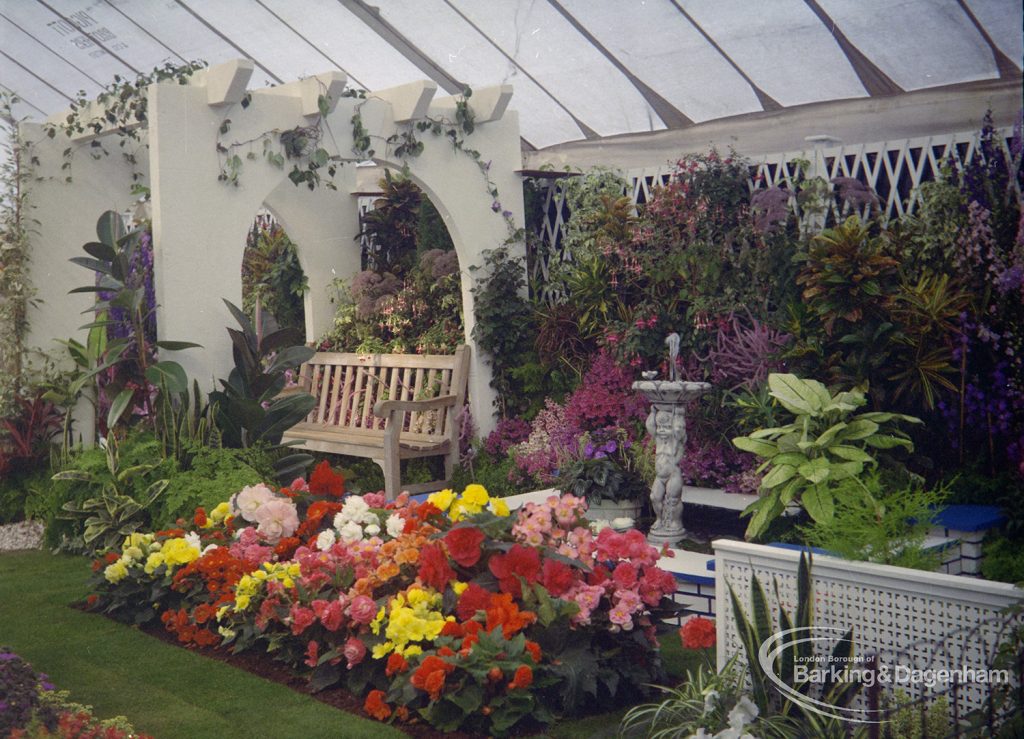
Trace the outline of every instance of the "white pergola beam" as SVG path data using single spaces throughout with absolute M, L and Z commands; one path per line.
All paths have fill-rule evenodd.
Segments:
M 197 79 L 193 78 L 193 84 L 205 85 L 207 93 L 207 103 L 212 106 L 217 106 L 235 104 L 241 101 L 245 94 L 248 83 L 254 71 L 254 64 L 252 60 L 244 59 L 235 59 L 213 67 L 196 74 L 202 75 Z
M 383 100 L 391 105 L 394 123 L 403 123 L 424 118 L 427 114 L 438 87 L 436 82 L 424 80 L 372 92 L 372 96 Z
M 473 114 L 474 123 L 479 124 L 501 119 L 505 112 L 512 97 L 513 87 L 508 83 L 503 85 L 488 87 L 473 91 L 471 96 L 468 100 L 469 107 Z M 451 115 L 456 108 L 457 102 L 462 96 L 450 96 L 436 99 L 432 108 L 443 114 Z

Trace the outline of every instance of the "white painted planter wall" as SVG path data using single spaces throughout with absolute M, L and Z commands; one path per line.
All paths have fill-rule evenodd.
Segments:
M 901 664 L 921 669 L 988 668 L 1005 631 L 1002 611 L 1024 597 L 1024 593 L 1013 585 L 883 565 L 849 561 L 816 555 L 812 564 L 815 625 L 854 629 L 854 654 L 878 653 L 883 663 L 894 666 Z M 736 653 L 744 657 L 729 599 L 729 584 L 734 589 L 749 615 L 751 573 L 758 576 L 776 616 L 778 606 L 771 580 L 777 580 L 783 606 L 792 614 L 796 610 L 798 551 L 718 539 L 713 543 L 716 560 L 717 637 L 719 670 Z M 960 716 L 982 706 L 987 694 L 986 686 L 974 683 L 962 685 L 957 693 Z M 923 685 L 898 685 L 914 698 L 920 696 Z

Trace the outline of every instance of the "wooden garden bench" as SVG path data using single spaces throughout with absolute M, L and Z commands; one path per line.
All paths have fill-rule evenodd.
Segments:
M 319 352 L 300 368 L 299 387 L 313 395 L 318 402 L 307 417 L 284 433 L 283 441 L 308 450 L 374 459 L 383 469 L 387 499 L 394 499 L 402 489 L 414 493 L 438 490 L 449 486 L 459 455 L 460 416 L 466 401 L 470 348 L 462 344 L 453 355 L 362 354 Z M 405 459 L 444 456 L 444 479 L 421 484 L 401 486 L 400 462 Z

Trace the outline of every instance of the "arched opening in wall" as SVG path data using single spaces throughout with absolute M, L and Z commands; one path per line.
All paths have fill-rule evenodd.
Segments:
M 300 264 L 296 247 L 284 229 L 268 211 L 261 210 L 256 216 L 247 237 L 241 266 L 242 284 L 242 309 L 267 332 L 282 328 L 294 328 L 304 335 L 305 329 L 304 295 L 307 289 L 307 279 Z
M 356 235 L 361 251 L 361 271 L 350 278 L 336 280 L 333 286 L 337 308 L 333 327 L 319 342 L 320 350 L 367 353 L 449 354 L 465 341 L 459 260 L 446 225 L 427 195 L 411 179 L 386 171 L 376 192 L 360 193 L 360 232 Z

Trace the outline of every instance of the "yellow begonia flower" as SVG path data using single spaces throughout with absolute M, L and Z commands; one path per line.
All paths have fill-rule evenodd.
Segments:
M 507 504 L 504 500 L 497 498 L 492 498 L 488 505 L 489 510 L 496 516 L 502 517 L 506 517 L 510 515 L 510 510 Z
M 404 649 L 403 656 L 406 658 L 410 658 L 422 654 L 423 650 L 421 646 L 416 644 L 408 646 Z
M 391 652 L 395 646 L 390 642 L 385 641 L 383 643 L 375 645 L 372 650 L 372 657 L 375 659 L 381 659 Z
M 431 503 L 442 511 L 447 511 L 456 497 L 453 491 L 449 489 L 445 489 L 434 493 L 427 498 L 427 502 Z
M 123 558 L 126 558 L 130 560 L 141 560 L 143 556 L 142 550 L 137 546 L 129 546 L 124 549 Z
M 220 523 L 226 519 L 230 514 L 231 510 L 229 502 L 222 502 L 213 509 L 208 516 L 208 519 L 216 523 Z
M 113 584 L 116 584 L 126 577 L 128 573 L 127 567 L 121 559 L 106 567 L 104 573 L 105 579 Z
M 236 635 L 236 631 L 232 629 L 222 626 L 218 627 L 218 632 L 226 639 L 231 639 Z
M 152 575 L 156 568 L 164 564 L 164 554 L 158 551 L 150 554 L 147 559 L 144 568 L 144 573 Z
M 457 596 L 461 596 L 463 592 L 467 589 L 469 584 L 465 582 L 458 581 L 451 584 L 454 592 Z
M 482 485 L 476 484 L 471 484 L 466 487 L 462 495 L 462 501 L 469 507 L 475 507 L 482 508 L 489 501 L 490 497 L 487 491 Z
M 167 564 L 169 568 L 187 564 L 199 558 L 200 554 L 199 549 L 194 546 L 183 538 L 175 538 L 166 541 L 162 550 L 165 564 Z

